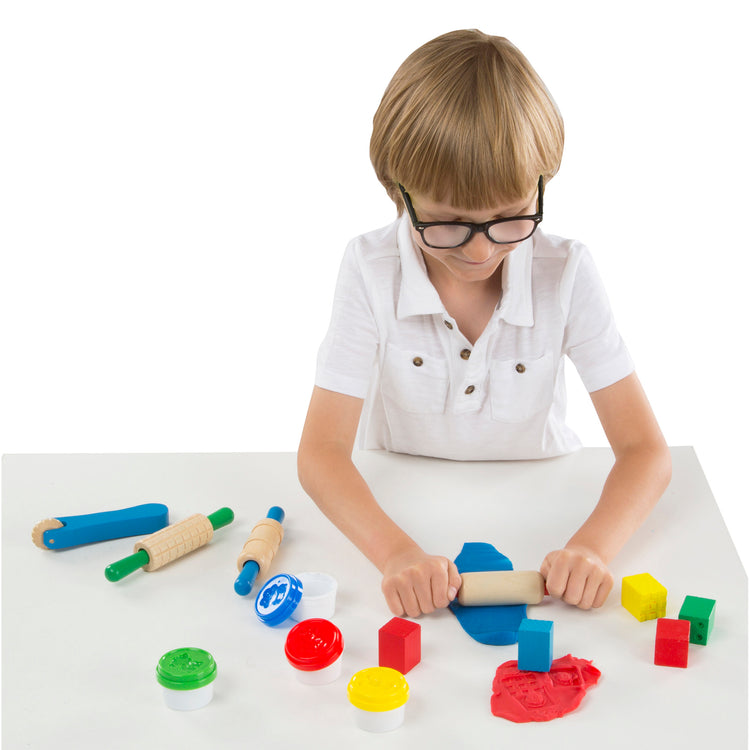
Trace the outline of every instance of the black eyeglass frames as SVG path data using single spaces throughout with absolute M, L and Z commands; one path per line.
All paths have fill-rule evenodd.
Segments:
M 544 185 L 543 176 L 540 176 L 538 182 L 537 214 L 496 219 L 485 223 L 477 223 L 453 221 L 449 222 L 420 222 L 417 218 L 410 196 L 403 186 L 398 183 L 408 213 L 412 223 L 426 245 L 435 249 L 452 249 L 468 243 L 476 233 L 482 232 L 495 244 L 513 244 L 523 241 L 532 235 L 543 218 L 543 191 Z

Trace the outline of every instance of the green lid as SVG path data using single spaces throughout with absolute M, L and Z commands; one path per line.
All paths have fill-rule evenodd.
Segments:
M 157 680 L 162 686 L 174 690 L 192 690 L 206 686 L 215 680 L 217 672 L 217 667 L 212 655 L 203 649 L 195 648 L 179 648 L 164 654 L 159 661 L 156 671 Z

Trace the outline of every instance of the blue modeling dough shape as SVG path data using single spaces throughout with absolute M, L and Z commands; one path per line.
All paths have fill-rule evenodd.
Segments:
M 464 630 L 478 642 L 488 645 L 509 645 L 518 642 L 518 629 L 521 623 L 526 617 L 526 605 L 507 605 L 463 606 L 456 600 L 448 605 Z M 459 572 L 503 571 L 514 570 L 511 561 L 488 543 L 465 543 L 455 562 Z

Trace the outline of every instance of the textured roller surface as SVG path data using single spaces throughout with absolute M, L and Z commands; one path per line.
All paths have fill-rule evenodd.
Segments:
M 259 565 L 260 575 L 264 576 L 283 539 L 284 532 L 282 524 L 272 518 L 265 518 L 256 524 L 247 540 L 237 561 L 237 569 L 241 571 L 247 561 L 254 561 Z
M 145 550 L 149 557 L 149 563 L 143 569 L 150 572 L 157 569 L 208 543 L 213 535 L 213 526 L 206 516 L 199 514 L 195 514 L 180 522 L 176 523 L 145 538 L 135 545 L 134 552 Z

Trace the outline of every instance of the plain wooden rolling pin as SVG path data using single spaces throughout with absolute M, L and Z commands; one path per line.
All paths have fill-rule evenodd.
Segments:
M 545 584 L 543 576 L 537 571 L 484 571 L 482 572 L 468 572 L 461 575 L 462 583 L 458 593 L 457 600 L 462 606 L 537 604 L 541 602 L 545 595 Z

